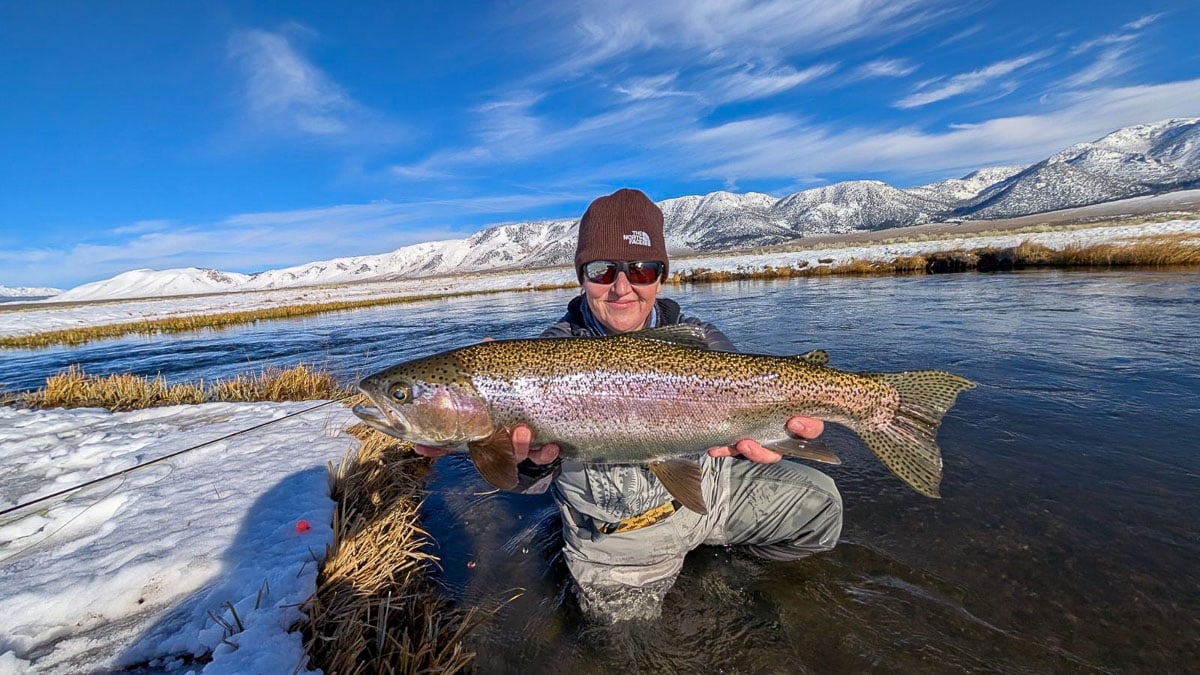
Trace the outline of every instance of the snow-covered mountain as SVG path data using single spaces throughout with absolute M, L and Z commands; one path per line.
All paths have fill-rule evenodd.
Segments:
M 965 202 L 976 197 L 984 190 L 1022 171 L 1025 166 L 996 166 L 977 170 L 961 178 L 952 178 L 922 186 L 904 189 L 908 193 L 928 200 L 945 204 L 955 204 Z
M 54 297 L 55 302 L 77 301 L 122 298 L 169 296 L 224 292 L 240 290 L 252 276 L 246 274 L 221 272 L 216 270 L 191 267 L 158 271 L 149 269 L 140 269 L 122 273 L 112 278 L 75 287 Z
M 847 181 L 828 186 L 802 191 L 779 201 L 773 211 L 790 224 L 797 237 L 817 233 L 842 233 L 857 230 L 875 230 L 930 222 L 947 209 L 946 203 L 932 201 L 877 181 Z
M 849 181 L 802 191 L 780 199 L 765 194 L 716 192 L 701 196 L 686 196 L 662 201 L 668 250 L 673 254 L 696 251 L 717 251 L 780 244 L 809 235 L 880 229 L 934 222 L 948 218 L 982 220 L 1030 214 L 1200 186 L 1200 118 L 1186 118 L 1124 128 L 1090 143 L 1078 144 L 1029 167 L 1000 166 L 980 169 L 965 176 L 902 190 L 878 181 Z M 465 239 L 425 242 L 382 254 L 349 257 L 247 275 L 192 268 L 161 271 L 139 270 L 76 288 L 54 297 L 55 301 L 142 297 L 321 285 L 523 267 L 568 265 L 573 257 L 578 223 L 577 219 L 511 223 L 487 228 Z
M 725 250 L 787 241 L 797 238 L 794 230 L 772 210 L 779 199 L 762 193 L 738 194 L 722 191 L 702 196 L 689 196 L 665 200 L 658 203 L 664 214 L 664 231 L 668 251 L 675 252 Z M 569 261 L 573 260 L 574 244 L 572 232 Z
M 35 298 L 43 298 L 53 296 L 63 292 L 61 289 L 44 287 L 10 287 L 0 286 L 0 299 Z
M 973 199 L 957 206 L 956 215 L 972 219 L 990 219 L 1012 217 L 1200 186 L 1200 118 L 1184 118 L 1124 128 L 1093 142 L 1075 145 L 990 186 Z

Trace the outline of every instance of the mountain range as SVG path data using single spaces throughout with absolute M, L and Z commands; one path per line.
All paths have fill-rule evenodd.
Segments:
M 1140 196 L 1200 187 L 1200 118 L 1182 118 L 1123 128 L 1091 142 L 1075 145 L 1033 165 L 988 167 L 961 177 L 903 190 L 874 180 L 848 181 L 802 191 L 780 198 L 760 193 L 719 192 L 668 199 L 658 203 L 664 214 L 667 245 L 670 254 L 721 251 L 781 244 L 812 235 L 883 229 L 950 220 L 989 220 L 1034 214 Z M 136 270 L 105 280 L 79 286 L 53 298 L 57 301 L 142 297 L 280 288 L 380 280 L 521 267 L 540 267 L 570 264 L 573 257 L 578 219 L 564 219 L 511 223 L 490 227 L 463 239 L 420 243 L 383 254 L 346 257 L 249 275 L 194 268 L 159 271 Z
M 24 298 L 41 298 L 53 296 L 63 292 L 61 289 L 41 287 L 12 287 L 0 286 L 0 300 Z

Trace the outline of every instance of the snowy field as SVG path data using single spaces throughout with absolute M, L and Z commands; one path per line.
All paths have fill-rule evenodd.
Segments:
M 534 270 L 470 274 L 461 276 L 221 294 L 193 297 L 98 302 L 66 306 L 27 303 L 0 311 L 0 336 L 14 336 L 52 330 L 120 323 L 177 316 L 255 310 L 290 305 L 486 290 L 520 290 L 547 284 L 575 283 L 574 271 L 567 267 Z M 957 237 L 925 242 L 843 246 L 761 254 L 720 254 L 673 259 L 673 271 L 701 268 L 732 271 L 802 264 L 817 266 L 820 259 L 832 259 L 833 266 L 853 259 L 882 260 L 946 250 L 991 246 L 1006 247 L 1029 241 L 1057 248 L 1071 244 L 1122 241 L 1141 236 L 1182 233 L 1200 233 L 1200 220 L 1173 220 L 1167 222 L 1109 226 L 1053 232 Z
M 358 441 L 341 431 L 355 420 L 343 405 L 314 403 L 212 403 L 115 414 L 96 409 L 32 411 L 0 407 L 0 510 L 154 459 L 272 421 L 266 426 L 206 446 L 71 495 L 0 517 L 0 673 L 73 673 L 117 670 L 134 663 L 158 670 L 254 673 L 306 672 L 300 634 L 288 632 L 302 617 L 300 606 L 314 591 L 318 567 L 332 538 L 332 513 L 327 462 L 338 462 Z M 211 653 L 211 663 L 187 665 L 186 657 Z

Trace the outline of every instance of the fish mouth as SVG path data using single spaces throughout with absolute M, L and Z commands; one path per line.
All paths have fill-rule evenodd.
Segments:
M 364 423 L 371 428 L 391 436 L 402 439 L 405 429 L 403 424 L 389 418 L 385 411 L 378 407 L 358 404 L 352 407 L 352 412 Z

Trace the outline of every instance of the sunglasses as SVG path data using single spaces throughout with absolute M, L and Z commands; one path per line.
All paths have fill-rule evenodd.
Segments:
M 614 283 L 619 272 L 625 272 L 630 283 L 634 285 L 647 285 L 655 283 L 662 275 L 664 270 L 664 263 L 657 261 L 643 261 L 623 262 L 603 260 L 599 260 L 586 263 L 583 267 L 583 275 L 586 280 L 598 284 L 610 284 Z

